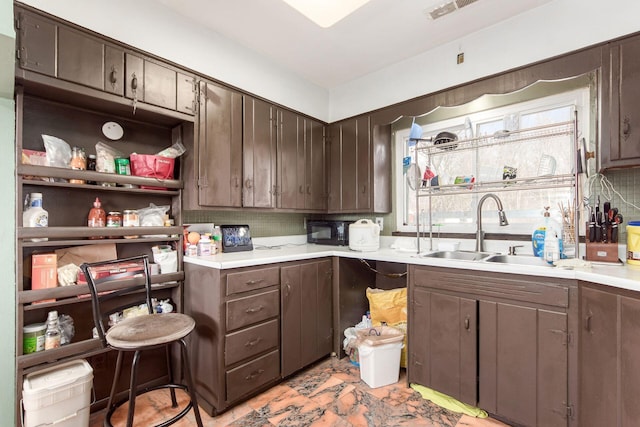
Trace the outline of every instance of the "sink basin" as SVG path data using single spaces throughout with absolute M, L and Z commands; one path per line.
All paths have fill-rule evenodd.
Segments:
M 422 254 L 421 257 L 434 258 L 446 259 L 457 260 L 478 261 L 488 257 L 494 253 L 486 252 L 464 251 L 437 251 L 432 253 Z
M 546 267 L 553 267 L 541 258 L 533 256 L 519 255 L 518 256 L 501 254 L 495 254 L 483 260 L 486 262 L 490 262 L 506 264 L 515 265 L 537 266 Z

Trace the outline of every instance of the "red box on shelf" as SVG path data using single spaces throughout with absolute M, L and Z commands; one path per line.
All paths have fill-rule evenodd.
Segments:
M 52 288 L 57 287 L 57 257 L 55 253 L 47 253 L 43 254 L 32 254 L 31 283 L 31 289 L 34 290 Z M 55 301 L 55 299 L 47 299 L 45 300 L 35 301 L 34 304 Z
M 140 154 L 134 153 L 130 155 L 130 166 L 132 175 L 144 177 L 154 178 L 162 180 L 167 179 L 173 179 L 175 159 L 161 156 Z M 166 190 L 166 187 L 158 187 L 141 185 L 140 188 Z
M 144 267 L 143 263 L 128 262 L 130 263 L 120 263 L 107 265 L 96 267 L 92 269 L 95 274 L 93 279 L 101 279 L 110 276 L 119 276 L 113 278 L 121 278 L 132 277 L 137 275 L 141 275 Z M 78 274 L 77 284 L 87 284 L 87 280 L 81 270 Z

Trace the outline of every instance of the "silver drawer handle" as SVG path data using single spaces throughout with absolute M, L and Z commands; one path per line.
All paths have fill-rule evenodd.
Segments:
M 259 279 L 255 280 L 251 280 L 244 282 L 248 285 L 254 285 L 260 283 L 264 281 L 264 279 Z
M 259 370 L 253 372 L 245 377 L 245 380 L 249 381 L 257 377 L 263 373 L 264 373 L 264 371 L 263 369 L 259 369 Z
M 261 311 L 264 307 L 261 305 L 256 308 L 249 308 L 244 311 L 249 314 L 250 313 L 255 313 Z
M 245 343 L 245 347 L 251 347 L 257 344 L 261 341 L 261 338 L 256 338 L 256 339 L 249 341 Z

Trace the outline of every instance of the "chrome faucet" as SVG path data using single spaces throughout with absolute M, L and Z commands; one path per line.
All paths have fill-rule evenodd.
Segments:
M 492 193 L 485 194 L 479 201 L 477 208 L 477 221 L 476 244 L 476 251 L 480 252 L 484 251 L 484 232 L 482 229 L 482 208 L 484 201 L 488 198 L 493 198 L 496 202 L 498 210 L 499 222 L 499 226 L 504 226 L 508 225 L 508 223 L 505 212 L 504 213 L 502 203 L 498 196 Z

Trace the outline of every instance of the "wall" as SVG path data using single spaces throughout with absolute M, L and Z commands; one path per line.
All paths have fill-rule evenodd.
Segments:
M 2 343 L 2 351 L 0 357 L 0 376 L 2 383 L 0 390 L 0 404 L 1 424 L 9 426 L 18 425 L 15 418 L 16 398 L 14 386 L 15 382 L 15 324 L 16 309 L 15 304 L 16 277 L 15 264 L 16 221 L 13 213 L 16 209 L 15 200 L 15 120 L 13 95 L 14 89 L 14 67 L 15 35 L 13 27 L 12 1 L 8 0 L 0 0 L 0 167 L 0 205 L 4 210 L 0 224 L 0 241 L 3 242 L 0 254 L 0 269 L 9 280 L 4 282 L 0 288 L 0 322 L 3 326 L 0 330 L 0 343 Z

